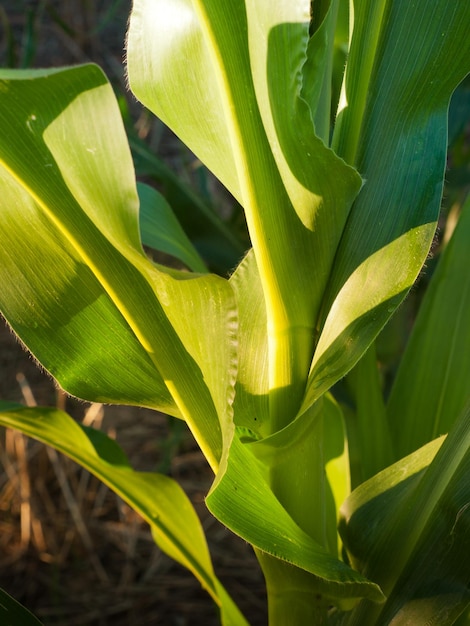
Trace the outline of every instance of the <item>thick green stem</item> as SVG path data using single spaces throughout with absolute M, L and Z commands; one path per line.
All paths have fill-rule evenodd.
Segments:
M 270 429 L 273 434 L 285 427 L 294 419 L 301 404 L 305 389 L 306 374 L 309 368 L 313 346 L 313 328 L 292 327 L 280 331 L 274 328 L 269 334 L 269 348 L 270 366 L 269 373 L 270 395 Z
M 310 301 L 307 281 L 299 281 L 298 251 L 289 244 L 294 241 L 307 250 L 311 235 L 298 217 L 282 181 L 261 116 L 252 75 L 245 72 L 250 63 L 248 48 L 237 49 L 237 54 L 229 55 L 227 46 L 221 46 L 217 27 L 223 17 L 216 4 L 195 0 L 194 8 L 209 45 L 226 119 L 227 131 L 236 166 L 240 194 L 263 288 L 266 304 L 269 341 L 269 376 L 271 432 L 275 432 L 293 420 L 300 406 L 313 352 L 313 329 L 305 326 L 316 323 L 313 317 L 314 303 Z M 232 80 L 234 75 L 245 76 L 245 82 Z M 247 16 L 239 14 L 240 24 Z
M 288 440 L 270 464 L 270 478 L 271 488 L 280 502 L 299 526 L 318 543 L 335 555 L 337 546 L 336 518 L 331 491 L 325 472 L 325 429 L 322 400 L 320 400 L 305 414 L 300 418 L 303 422 L 291 426 L 289 431 L 284 435 Z
M 315 584 L 315 578 L 307 572 L 260 551 L 256 551 L 256 555 L 263 571 L 265 577 L 268 596 L 268 619 L 269 626 L 322 626 L 327 624 L 328 616 L 328 601 L 318 591 Z

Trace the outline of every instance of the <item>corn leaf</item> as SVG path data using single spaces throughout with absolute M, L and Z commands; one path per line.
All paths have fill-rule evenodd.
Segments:
M 167 165 L 162 158 L 152 152 L 142 139 L 137 136 L 135 129 L 126 127 L 130 146 L 134 160 L 137 176 L 146 180 L 155 180 L 184 230 L 196 249 L 213 271 L 223 275 L 232 270 L 243 256 L 248 246 L 247 242 L 248 238 L 243 223 L 236 233 L 231 226 L 223 221 L 210 202 L 210 199 L 201 197 L 180 174 L 176 172 Z
M 207 502 L 209 509 L 228 527 L 261 550 L 302 568 L 303 574 L 297 574 L 308 588 L 321 588 L 321 593 L 330 594 L 337 601 L 351 593 L 349 584 L 338 584 L 336 567 L 344 568 L 344 564 L 335 559 L 341 550 L 336 529 L 339 507 L 350 491 L 349 462 L 342 413 L 331 397 L 326 397 L 315 408 L 272 436 L 268 436 L 268 348 L 265 304 L 254 255 L 251 250 L 229 281 L 234 288 L 239 314 L 239 340 L 238 344 L 239 364 L 234 405 L 234 420 L 239 429 L 239 437 L 246 445 L 227 451 L 228 467 L 223 463 Z M 300 546 L 295 551 L 284 533 L 294 526 L 297 540 L 315 545 L 317 554 L 308 564 Z M 254 469 L 246 469 L 253 461 L 249 456 L 253 454 L 262 478 L 245 482 L 242 493 L 233 488 L 234 474 L 238 471 L 251 476 Z M 287 511 L 295 505 L 297 499 L 301 500 L 300 514 L 294 521 Z M 270 511 L 274 507 L 272 514 L 277 521 L 276 526 L 269 522 L 269 532 L 266 531 L 266 511 Z M 286 477 L 285 483 L 276 480 L 274 496 L 272 480 L 273 472 Z M 237 458 L 248 450 L 250 454 L 241 463 L 240 468 L 236 469 Z M 316 577 L 307 576 L 307 571 L 319 574 L 320 583 Z M 355 587 L 353 594 L 370 593 Z M 249 500 L 242 507 L 238 497 Z M 261 529 L 258 534 L 253 530 L 257 524 Z M 251 500 L 259 503 L 253 510 Z M 333 578 L 331 589 L 326 589 Z
M 325 31 L 309 45 L 310 1 L 287 3 L 281 0 L 244 3 L 240 0 L 228 4 L 212 0 L 179 0 L 175 2 L 139 0 L 134 3 L 128 39 L 128 70 L 130 85 L 137 97 L 166 123 L 215 174 L 244 207 L 267 308 L 268 340 L 270 357 L 269 386 L 272 391 L 271 412 L 273 431 L 289 422 L 297 413 L 312 356 L 316 319 L 333 258 L 349 208 L 361 185 L 359 176 L 330 150 L 315 134 L 312 110 L 304 97 L 318 92 L 323 82 L 322 75 L 318 86 L 311 85 L 314 73 L 303 70 L 316 54 L 319 62 L 329 53 Z
M 465 205 L 452 237 L 442 255 L 425 295 L 408 344 L 397 374 L 387 407 L 388 416 L 398 456 L 403 456 L 441 434 L 448 432 L 470 398 L 470 383 L 467 375 L 470 369 L 470 198 Z
M 172 256 L 180 261 L 193 271 L 205 273 L 207 269 L 203 261 L 189 240 L 164 197 L 151 187 L 140 182 L 137 187 L 140 201 L 139 222 L 142 243 L 149 247 Z
M 396 460 L 394 456 L 391 436 L 382 391 L 382 383 L 378 370 L 375 344 L 372 344 L 357 364 L 349 373 L 346 379 L 346 383 L 355 407 L 347 417 L 348 438 L 351 455 L 359 460 L 354 478 L 354 486 L 373 476 Z
M 470 4 L 466 2 L 449 3 L 445 0 L 425 0 L 417 4 L 408 0 L 386 1 L 367 0 L 355 4 L 353 30 L 342 101 L 332 144 L 337 153 L 358 168 L 365 184 L 350 213 L 337 254 L 324 302 L 324 322 L 312 365 L 304 407 L 308 406 L 346 372 L 359 358 L 413 284 L 427 255 L 434 233 L 441 199 L 446 153 L 446 124 L 448 104 L 452 92 L 470 70 L 470 41 L 468 34 L 470 19 Z
M 470 407 L 460 415 L 449 435 L 433 441 L 385 470 L 357 488 L 345 502 L 340 530 L 350 558 L 359 571 L 379 584 L 387 596 L 387 602 L 379 608 L 365 601 L 339 623 L 349 626 L 363 624 L 394 624 L 427 623 L 452 624 L 470 602 L 469 582 L 470 534 L 470 484 L 468 480 L 470 469 Z
M 230 438 L 232 388 L 235 381 L 235 348 L 233 339 L 236 328 L 235 302 L 229 283 L 213 275 L 196 275 L 159 268 L 150 262 L 141 248 L 138 218 L 138 201 L 131 158 L 118 108 L 111 88 L 99 68 L 89 65 L 71 69 L 17 73 L 5 70 L 1 74 L 0 121 L 5 130 L 0 137 L 1 220 L 0 273 L 3 287 L 0 296 L 0 310 L 28 348 L 68 392 L 86 399 L 151 406 L 186 419 L 214 471 L 222 453 L 222 434 Z M 204 333 L 198 332 L 210 321 Z
M 234 421 L 237 426 L 249 429 L 258 436 L 269 434 L 269 375 L 267 326 L 265 302 L 255 257 L 251 249 L 229 280 L 234 291 L 238 312 L 238 324 L 239 328 L 237 352 L 238 356 L 238 365 L 236 387 L 236 392 L 233 405 L 234 413 Z
M 244 429 L 237 429 L 231 447 L 225 472 L 217 478 L 206 500 L 207 505 L 211 512 L 234 532 L 262 551 L 297 567 L 311 574 L 309 582 L 311 588 L 336 602 L 367 597 L 374 601 L 380 601 L 384 599 L 379 588 L 338 559 L 295 522 L 273 493 L 268 478 L 270 459 L 266 457 L 270 443 L 276 448 L 270 451 L 270 456 L 280 452 L 287 439 L 291 442 L 288 449 L 282 451 L 284 457 L 302 450 L 302 439 L 309 431 L 309 419 L 296 421 L 288 429 L 296 428 L 295 438 L 292 432 L 283 436 L 281 431 L 272 442 L 257 442 L 250 439 L 250 432 Z M 333 451 L 333 458 L 339 449 L 332 447 L 325 455 Z M 318 494 L 312 489 L 309 497 L 313 500 Z M 259 445 L 263 446 L 263 452 L 255 448 Z
M 29 611 L 2 589 L 0 589 L 0 617 L 2 618 L 2 622 L 6 624 L 26 626 L 42 626 L 42 623 Z
M 55 448 L 65 454 L 95 475 L 132 507 L 150 526 L 156 542 L 162 550 L 193 573 L 220 608 L 223 624 L 243 626 L 246 622 L 215 575 L 201 524 L 191 503 L 181 488 L 175 480 L 162 474 L 134 471 L 120 447 L 100 431 L 80 425 L 64 412 L 49 408 L 28 408 L 0 403 L 0 424 L 5 427 L 13 428 Z

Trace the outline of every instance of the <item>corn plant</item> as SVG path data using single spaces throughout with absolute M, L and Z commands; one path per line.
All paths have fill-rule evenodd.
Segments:
M 429 285 L 390 391 L 385 393 L 376 358 L 376 338 L 407 295 L 421 271 L 435 234 L 445 174 L 448 106 L 452 93 L 470 70 L 470 3 L 466 0 L 361 0 L 350 4 L 337 0 L 134 0 L 127 42 L 127 70 L 131 92 L 179 136 L 243 206 L 252 246 L 228 278 L 210 274 L 165 200 L 152 188 L 136 182 L 129 148 L 113 92 L 101 70 L 94 65 L 48 70 L 1 71 L 0 78 L 0 233 L 1 311 L 23 343 L 68 393 L 92 401 L 152 407 L 186 422 L 215 476 L 205 503 L 214 516 L 254 548 L 267 583 L 269 625 L 339 624 L 344 625 L 469 624 L 470 582 L 470 271 L 470 202 L 466 205 Z M 160 547 L 196 575 L 220 608 L 222 624 L 247 624 L 215 574 L 199 521 L 185 494 L 171 477 L 133 472 L 121 450 L 101 433 L 82 427 L 61 411 L 2 405 L 1 423 L 51 444 L 94 472 L 145 517 Z M 184 267 L 176 270 L 150 261 L 141 242 L 177 257 Z

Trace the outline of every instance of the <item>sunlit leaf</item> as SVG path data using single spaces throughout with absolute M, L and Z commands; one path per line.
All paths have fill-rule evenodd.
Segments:
M 269 386 L 273 390 L 272 429 L 278 428 L 295 417 L 311 359 L 316 319 L 333 258 L 349 208 L 361 184 L 360 177 L 316 137 L 311 109 L 303 97 L 303 88 L 312 93 L 311 74 L 303 73 L 303 65 L 316 54 L 323 58 L 327 37 L 321 37 L 309 46 L 310 1 L 287 4 L 283 1 L 246 3 L 240 0 L 226 4 L 211 0 L 205 2 L 185 0 L 175 2 L 140 0 L 134 3 L 128 40 L 128 71 L 130 84 L 137 97 L 166 123 L 215 174 L 244 207 L 267 308 L 270 359 Z
M 245 621 L 215 575 L 201 524 L 189 499 L 175 480 L 162 474 L 134 471 L 119 446 L 100 431 L 80 425 L 64 412 L 47 408 L 28 408 L 0 403 L 0 424 L 5 427 L 13 428 L 53 447 L 71 458 L 99 478 L 135 510 L 150 525 L 154 538 L 162 550 L 193 573 L 219 606 L 225 624 L 244 626 Z M 27 621 L 20 622 L 26 625 Z
M 138 201 L 131 158 L 117 105 L 110 86 L 99 68 L 90 65 L 71 69 L 17 73 L 2 71 L 0 119 L 7 130 L 0 139 L 0 175 L 2 183 L 0 264 L 4 286 L 0 295 L 0 307 L 10 324 L 38 359 L 68 392 L 86 399 L 145 405 L 185 418 L 213 468 L 217 466 L 230 419 L 230 391 L 235 375 L 233 334 L 236 327 L 233 294 L 227 282 L 212 275 L 194 277 L 186 272 L 164 271 L 149 261 L 141 248 L 138 219 Z M 211 322 L 206 333 L 199 332 L 209 315 Z
M 268 440 L 250 442 L 250 432 L 243 429 L 238 429 L 232 443 L 225 472 L 220 474 L 206 500 L 209 509 L 228 527 L 258 549 L 312 574 L 310 585 L 320 593 L 336 601 L 342 601 L 367 597 L 375 602 L 383 599 L 380 589 L 334 556 L 337 546 L 330 545 L 331 552 L 312 537 L 295 522 L 274 494 L 269 483 L 269 472 L 274 463 L 293 455 L 298 459 L 299 477 L 303 467 L 301 455 L 308 455 L 311 450 L 306 442 L 311 443 L 312 423 L 307 419 L 303 419 L 288 426 L 290 433 L 278 433 Z M 330 444 L 323 457 L 323 462 L 332 462 L 343 454 L 344 438 L 337 439 L 330 433 Z M 305 503 L 308 496 L 309 505 L 306 509 L 306 519 L 315 505 L 315 499 L 321 496 L 312 490 L 309 495 L 302 491 Z M 344 489 L 338 481 L 334 487 L 337 497 Z M 316 455 L 310 454 L 313 464 L 318 463 L 318 459 L 312 459 Z M 334 478 L 333 468 L 329 468 L 329 475 Z M 312 486 L 316 484 L 316 480 L 312 480 Z M 344 485 L 344 473 L 341 479 Z
M 234 419 L 237 426 L 247 428 L 256 433 L 265 434 L 269 433 L 269 383 L 268 340 L 265 301 L 253 251 L 250 251 L 230 279 L 236 297 L 239 320 L 239 331 L 237 351 L 239 364 L 237 374 L 236 392 L 234 400 Z
M 447 141 L 446 123 L 448 103 L 453 90 L 470 70 L 470 42 L 468 35 L 470 3 L 456 2 L 450 7 L 447 0 L 427 0 L 418 4 L 402 0 L 391 2 L 369 0 L 355 4 L 354 28 L 346 73 L 344 92 L 332 145 L 348 162 L 355 165 L 365 180 L 364 186 L 351 211 L 335 260 L 324 303 L 324 322 L 312 365 L 304 407 L 309 405 L 353 366 L 412 286 L 426 258 L 434 233 L 441 200 Z
M 468 478 L 470 471 L 470 411 L 468 407 L 461 414 L 450 434 L 432 442 L 365 482 L 350 495 L 343 508 L 344 519 L 340 529 L 351 560 L 361 572 L 379 584 L 387 596 L 387 602 L 380 608 L 365 601 L 339 623 L 349 626 L 370 623 L 401 624 L 418 623 L 425 618 L 426 623 L 452 624 L 470 602 L 469 581 L 470 537 L 470 484 Z

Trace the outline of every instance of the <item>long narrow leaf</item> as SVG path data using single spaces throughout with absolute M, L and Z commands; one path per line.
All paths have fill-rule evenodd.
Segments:
M 158 182 L 165 198 L 169 203 L 185 232 L 199 253 L 212 269 L 223 275 L 233 270 L 242 257 L 248 246 L 247 242 L 248 238 L 242 224 L 239 233 L 235 233 L 194 189 L 176 172 L 171 169 L 163 160 L 150 151 L 143 141 L 137 137 L 135 132 L 128 128 L 129 142 L 134 159 L 137 176 L 154 179 Z
M 154 537 L 161 549 L 193 573 L 219 606 L 224 624 L 235 626 L 244 626 L 245 621 L 215 575 L 201 524 L 191 503 L 177 482 L 171 478 L 161 474 L 134 471 L 130 466 L 124 453 L 115 442 L 99 431 L 80 425 L 64 412 L 47 408 L 28 408 L 0 403 L 0 424 L 5 427 L 13 428 L 59 450 L 90 471 L 113 490 L 149 523 Z
M 364 601 L 342 623 L 347 625 L 374 624 L 410 624 L 424 620 L 428 623 L 451 624 L 470 602 L 469 582 L 470 543 L 468 539 L 470 530 L 470 484 L 468 478 L 470 471 L 470 410 L 468 406 L 461 414 L 447 438 L 433 441 L 363 484 L 352 494 L 343 507 L 342 535 L 352 560 L 362 573 L 380 584 L 388 598 L 386 603 L 380 608 Z
M 254 254 L 252 249 L 240 264 L 230 279 L 230 283 L 234 291 L 238 310 L 239 329 L 237 350 L 239 365 L 238 363 L 236 390 L 234 401 L 234 421 L 237 426 L 247 428 L 259 436 L 269 434 L 269 375 L 268 342 L 266 311 L 266 307 L 261 283 Z
M 382 387 L 377 364 L 375 344 L 374 343 L 348 375 L 346 381 L 354 402 L 354 408 L 353 413 L 347 421 L 348 427 L 348 438 L 350 442 L 350 448 L 355 447 L 354 456 L 360 460 L 358 473 L 354 478 L 356 485 L 375 475 L 394 461 L 393 447 L 382 392 Z
M 470 368 L 470 198 L 464 207 L 460 218 L 452 237 L 439 262 L 423 301 L 392 389 L 387 409 L 390 425 L 394 438 L 398 456 L 402 456 L 412 451 L 438 435 L 448 432 L 470 398 L 470 382 L 468 376 Z
M 42 623 L 29 611 L 8 594 L 2 589 L 0 589 L 0 616 L 4 624 L 15 626 L 42 626 Z
M 366 182 L 349 215 L 325 297 L 323 327 L 312 365 L 304 408 L 309 405 L 353 366 L 412 286 L 426 258 L 434 233 L 441 200 L 446 154 L 446 124 L 448 103 L 452 92 L 470 70 L 470 40 L 467 35 L 470 22 L 470 3 L 464 2 L 450 3 L 446 0 L 426 0 L 416 3 L 405 0 L 367 0 L 357 3 L 342 104 L 333 144 L 338 153 L 357 167 Z
M 41 362 L 68 392 L 90 399 L 143 404 L 185 417 L 214 470 L 222 452 L 222 434 L 230 438 L 230 405 L 236 365 L 233 339 L 236 328 L 235 305 L 229 283 L 213 275 L 194 277 L 186 272 L 164 271 L 147 260 L 140 243 L 137 194 L 131 158 L 115 97 L 102 72 L 96 66 L 84 66 L 73 69 L 17 73 L 2 71 L 0 119 L 5 130 L 0 139 L 0 175 L 2 180 L 0 265 L 3 278 L 0 306 L 7 320 Z M 211 322 L 205 333 L 200 332 L 209 317 Z M 146 375 L 140 383 L 140 369 Z
M 303 88 L 315 92 L 307 83 L 312 74 L 303 72 L 303 65 L 316 54 L 321 58 L 326 48 L 326 36 L 319 37 L 309 48 L 310 2 L 245 2 L 241 0 L 225 4 L 212 0 L 180 0 L 176 2 L 137 0 L 131 16 L 128 44 L 128 71 L 131 88 L 142 101 L 179 135 L 243 205 L 245 212 L 267 306 L 270 360 L 269 385 L 272 391 L 271 408 L 273 431 L 293 419 L 298 409 L 312 355 L 317 314 L 335 251 L 348 210 L 361 184 L 360 177 L 316 137 L 312 111 L 303 96 Z
M 147 185 L 140 183 L 138 189 L 140 204 L 139 221 L 142 243 L 158 251 L 163 252 L 180 260 L 190 269 L 196 272 L 207 273 L 207 268 L 181 227 L 171 208 L 163 196 Z
M 383 596 L 379 588 L 331 554 L 319 543 L 298 526 L 273 493 L 268 481 L 266 465 L 256 457 L 248 442 L 246 430 L 239 429 L 233 439 L 227 466 L 222 478 L 216 481 L 206 500 L 209 509 L 232 530 L 258 549 L 311 573 L 311 585 L 315 590 L 336 602 L 367 597 L 374 601 L 383 601 Z
M 337 555 L 336 519 L 340 505 L 349 492 L 350 486 L 348 453 L 345 438 L 343 419 L 339 407 L 328 397 L 311 414 L 305 415 L 271 437 L 266 422 L 268 415 L 268 347 L 265 304 L 254 255 L 249 253 L 230 280 L 234 289 L 239 311 L 239 365 L 234 406 L 234 420 L 236 425 L 244 429 L 245 437 L 259 440 L 250 446 L 250 450 L 270 475 L 271 486 L 265 476 L 264 483 L 256 481 L 256 498 L 261 501 L 266 497 L 269 502 L 273 497 L 272 491 L 273 469 L 279 477 L 286 476 L 284 483 L 276 479 L 276 494 L 286 509 L 297 509 L 296 522 L 333 556 Z M 246 525 L 243 518 L 249 511 L 236 506 L 222 507 L 219 500 L 230 493 L 230 465 L 233 461 L 233 449 L 227 451 L 229 467 L 229 477 L 221 470 L 216 481 L 216 496 L 209 495 L 208 505 L 222 522 L 250 542 L 253 538 L 252 534 L 245 535 Z M 288 561 L 294 558 L 276 534 L 281 532 L 277 527 L 270 539 L 261 532 L 254 541 L 258 547 Z M 261 509 L 254 509 L 249 516 L 251 525 Z M 247 481 L 244 487 L 245 497 L 250 498 L 251 487 Z M 261 528 L 265 525 L 265 512 L 258 521 Z M 300 500 L 301 506 L 296 507 L 295 500 Z M 335 562 L 326 560 L 331 565 Z

